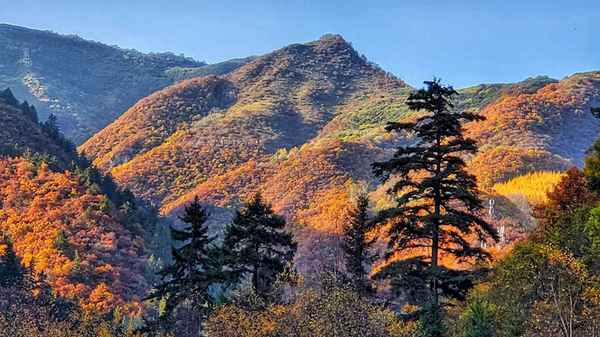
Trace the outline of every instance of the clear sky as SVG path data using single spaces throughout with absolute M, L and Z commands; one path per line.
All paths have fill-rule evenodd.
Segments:
M 75 33 L 85 38 L 144 51 L 172 51 L 212 63 L 232 58 L 263 54 L 291 43 L 315 40 L 325 33 L 337 33 L 342 35 L 371 60 L 414 86 L 434 75 L 458 87 L 490 82 L 512 82 L 536 75 L 548 75 L 558 79 L 578 71 L 600 70 L 600 0 L 506 0 L 502 1 L 490 0 L 381 0 L 244 0 L 142 0 L 0 0 L 0 22 L 50 30 L 61 33 Z

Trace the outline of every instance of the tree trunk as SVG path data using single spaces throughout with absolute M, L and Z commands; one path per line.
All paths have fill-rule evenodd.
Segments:
M 439 231 L 441 208 L 441 187 L 439 179 L 441 171 L 442 159 L 439 153 L 437 154 L 436 177 L 434 205 L 434 222 L 432 230 L 431 269 L 432 273 L 431 288 L 432 295 L 431 301 L 436 310 L 439 303 L 437 271 L 438 264 Z M 436 145 L 439 151 L 441 143 L 441 137 L 438 130 Z

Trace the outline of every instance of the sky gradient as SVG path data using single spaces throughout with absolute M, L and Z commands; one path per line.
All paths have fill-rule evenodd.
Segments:
M 600 70 L 600 1 L 477 0 L 467 1 L 420 0 L 416 1 L 297 0 L 247 1 L 215 0 L 126 0 L 83 1 L 79 0 L 0 0 L 0 22 L 53 31 L 65 34 L 77 34 L 84 38 L 144 51 L 170 51 L 213 63 L 232 58 L 263 54 L 292 43 L 315 40 L 325 33 L 339 33 L 372 61 L 414 86 L 434 75 L 457 87 L 494 82 L 515 82 L 537 74 L 560 78 L 576 72 Z

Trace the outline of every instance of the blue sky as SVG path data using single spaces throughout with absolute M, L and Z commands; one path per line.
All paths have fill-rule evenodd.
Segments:
M 119 0 L 22 0 L 16 1 L 0 0 L 0 22 L 50 30 L 61 33 L 75 33 L 85 38 L 144 51 L 172 51 L 212 63 L 231 58 L 262 54 L 291 43 L 315 40 L 325 33 L 340 33 L 371 60 L 414 86 L 435 75 L 458 87 L 491 82 L 512 82 L 536 75 L 548 75 L 558 79 L 578 71 L 600 70 L 600 1 L 526 0 L 517 1 L 475 0 L 470 1 L 416 0 L 410 1 L 302 0 L 250 0 L 242 1 L 220 0 Z

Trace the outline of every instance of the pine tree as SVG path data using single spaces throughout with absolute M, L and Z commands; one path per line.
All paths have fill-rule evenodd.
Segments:
M 462 122 L 482 120 L 481 116 L 471 113 L 453 111 L 450 100 L 457 92 L 451 87 L 441 85 L 438 80 L 424 82 L 426 87 L 411 94 L 406 102 L 410 110 L 422 113 L 413 123 L 390 123 L 387 127 L 388 131 L 403 132 L 414 132 L 416 139 L 413 145 L 400 145 L 391 159 L 373 164 L 374 172 L 384 182 L 390 181 L 392 185 L 388 192 L 396 202 L 395 207 L 382 211 L 378 216 L 377 223 L 386 225 L 389 238 L 388 257 L 408 253 L 410 257 L 392 262 L 380 273 L 380 277 L 391 277 L 397 290 L 405 292 L 416 303 L 425 304 L 429 312 L 439 313 L 439 297 L 464 298 L 466 291 L 472 284 L 466 271 L 455 270 L 441 266 L 439 262 L 440 251 L 459 260 L 489 259 L 490 255 L 482 249 L 473 245 L 466 236 L 483 241 L 492 238 L 497 240 L 496 230 L 477 215 L 483 205 L 478 197 L 475 177 L 466 172 L 463 155 L 475 153 L 477 149 L 474 141 L 463 137 Z M 431 335 L 438 335 L 439 329 L 434 329 Z M 437 319 L 438 314 L 432 315 L 432 319 Z
M 286 223 L 282 217 L 274 213 L 270 205 L 264 203 L 260 194 L 256 194 L 244 207 L 241 211 L 237 211 L 232 223 L 225 230 L 223 249 L 228 255 L 228 259 L 235 278 L 237 279 L 250 274 L 252 284 L 256 293 L 264 298 L 268 295 L 278 274 L 284 271 L 287 265 L 291 263 L 295 254 L 296 248 L 292 235 L 284 230 Z
M 19 284 L 23 279 L 24 271 L 16 254 L 14 251 L 11 239 L 5 234 L 0 233 L 0 287 L 11 287 Z
M 370 252 L 375 241 L 375 238 L 369 239 L 367 235 L 371 228 L 369 222 L 368 205 L 369 201 L 367 195 L 359 195 L 356 206 L 349 215 L 345 226 L 342 247 L 344 252 L 346 272 L 350 275 L 351 281 L 355 289 L 362 294 L 371 294 L 373 290 L 369 277 L 367 266 L 374 262 L 376 255 Z
M 58 124 L 57 116 L 51 113 L 48 118 L 47 121 L 42 124 L 42 128 L 45 133 L 50 137 L 53 139 L 59 139 L 60 137 L 60 130 Z
M 170 320 L 175 309 L 181 304 L 185 302 L 194 310 L 204 317 L 209 313 L 214 301 L 210 293 L 210 288 L 223 282 L 225 279 L 218 264 L 217 252 L 213 242 L 215 238 L 209 236 L 206 222 L 209 215 L 196 198 L 190 205 L 186 206 L 184 214 L 180 219 L 186 224 L 183 228 L 177 228 L 171 227 L 171 235 L 176 244 L 172 249 L 173 262 L 158 273 L 163 280 L 146 299 L 160 299 L 164 301 L 164 311 L 161 315 L 160 319 L 164 324 Z

